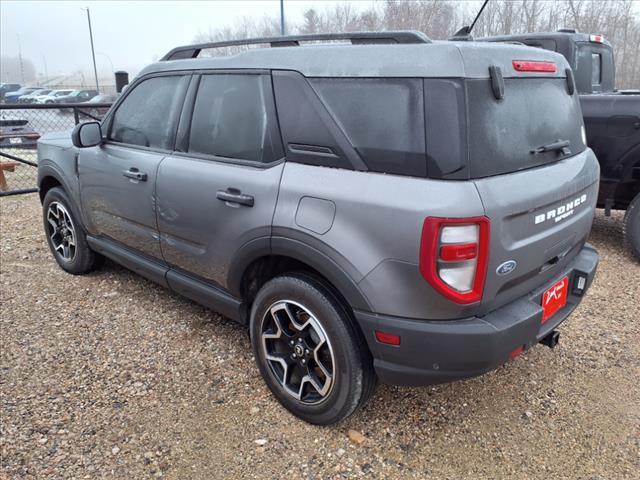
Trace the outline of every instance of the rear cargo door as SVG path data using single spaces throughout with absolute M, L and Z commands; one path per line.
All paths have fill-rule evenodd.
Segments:
M 486 214 L 491 219 L 491 243 L 488 268 L 483 299 L 483 310 L 489 311 L 533 290 L 546 282 L 551 282 L 580 250 L 586 241 L 592 223 L 598 190 L 599 167 L 594 155 L 589 149 L 580 154 L 553 164 L 525 171 L 476 180 L 475 184 L 482 199 Z
M 469 161 L 470 173 L 482 200 L 486 215 L 491 221 L 489 262 L 481 309 L 488 312 L 555 279 L 585 243 L 591 226 L 597 194 L 599 170 L 596 158 L 584 143 L 583 124 L 577 91 L 571 88 L 568 63 L 561 55 L 537 49 L 503 46 L 485 58 L 487 72 L 493 66 L 499 68 L 501 78 L 471 78 L 466 80 L 469 135 Z M 497 81 L 502 83 L 502 97 L 493 86 Z M 479 59 L 472 60 L 477 67 Z

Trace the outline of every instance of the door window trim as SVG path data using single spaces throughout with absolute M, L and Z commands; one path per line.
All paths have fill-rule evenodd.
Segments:
M 156 72 L 145 75 L 135 80 L 120 97 L 110 111 L 108 117 L 104 119 L 102 123 L 104 144 L 151 152 L 164 153 L 170 153 L 174 151 L 177 130 L 180 118 L 180 113 L 173 120 L 174 124 L 172 129 L 173 131 L 170 145 L 168 149 L 131 144 L 120 142 L 110 139 L 111 131 L 115 115 L 121 105 L 135 88 L 145 81 L 152 78 L 172 76 L 173 77 L 188 77 L 186 84 L 178 94 L 181 96 L 178 103 L 181 105 L 180 111 L 184 110 L 185 97 L 191 83 L 192 71 L 184 70 L 178 71 L 170 71 Z

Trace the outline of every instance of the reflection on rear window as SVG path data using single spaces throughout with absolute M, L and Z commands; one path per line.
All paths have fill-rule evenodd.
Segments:
M 597 53 L 592 53 L 591 58 L 592 56 L 592 82 L 591 80 L 592 85 L 601 85 L 601 68 L 602 58 L 601 54 Z

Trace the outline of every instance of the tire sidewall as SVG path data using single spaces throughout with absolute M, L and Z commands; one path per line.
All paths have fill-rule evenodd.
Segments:
M 358 402 L 362 388 L 362 362 L 358 346 L 353 337 L 354 333 L 347 323 L 346 312 L 318 284 L 302 277 L 292 276 L 276 277 L 263 286 L 253 303 L 250 320 L 250 334 L 257 365 L 267 385 L 282 405 L 296 415 L 311 423 L 320 424 L 334 423 L 336 418 L 342 418 L 350 413 Z M 270 306 L 281 300 L 287 300 L 301 304 L 312 313 L 324 329 L 332 348 L 334 356 L 334 383 L 328 396 L 318 404 L 308 405 L 298 401 L 283 389 L 269 367 L 264 355 L 260 332 L 264 315 Z
M 636 260 L 640 261 L 640 194 L 638 194 L 632 201 L 625 214 L 624 221 L 624 232 L 625 242 L 629 251 L 633 255 Z

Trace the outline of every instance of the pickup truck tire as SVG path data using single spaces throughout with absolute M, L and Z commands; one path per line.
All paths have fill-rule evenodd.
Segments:
M 295 415 L 310 423 L 321 425 L 334 424 L 344 419 L 366 403 L 375 388 L 376 378 L 370 354 L 362 336 L 344 305 L 326 284 L 315 277 L 307 274 L 288 274 L 271 279 L 259 290 L 252 307 L 250 321 L 250 334 L 257 365 L 267 385 L 281 404 Z
M 46 193 L 43 203 L 43 219 L 47 242 L 58 265 L 67 272 L 73 274 L 86 274 L 98 268 L 104 262 L 104 257 L 90 249 L 86 239 L 86 235 L 74 211 L 72 204 L 64 190 L 55 186 Z
M 623 229 L 624 241 L 628 251 L 638 260 L 640 261 L 640 194 L 638 194 L 631 202 L 625 214 L 623 225 Z

